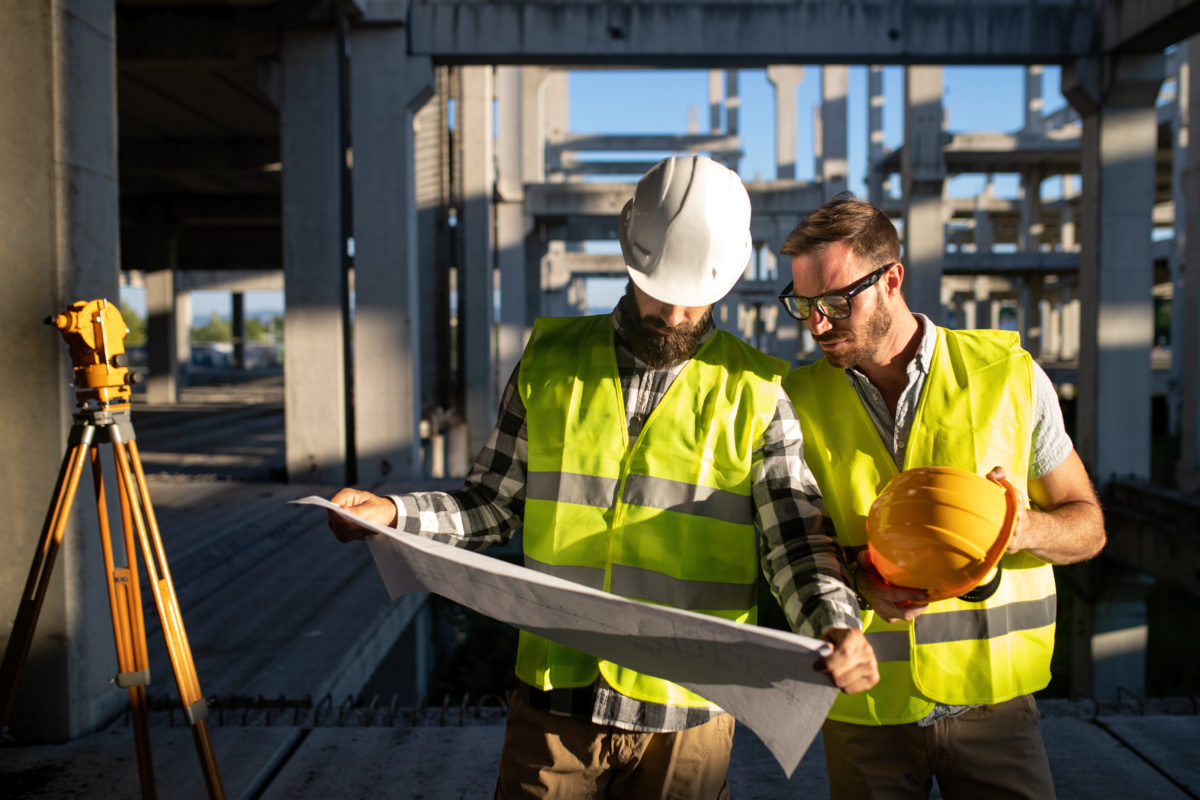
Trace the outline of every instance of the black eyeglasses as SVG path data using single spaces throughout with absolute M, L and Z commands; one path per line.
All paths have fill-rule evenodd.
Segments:
M 826 318 L 834 320 L 849 318 L 852 310 L 851 298 L 877 283 L 885 272 L 899 262 L 889 262 L 850 285 L 845 291 L 814 297 L 806 297 L 793 294 L 794 282 L 790 282 L 779 296 L 780 301 L 790 316 L 801 321 L 807 320 L 811 315 L 814 307 Z

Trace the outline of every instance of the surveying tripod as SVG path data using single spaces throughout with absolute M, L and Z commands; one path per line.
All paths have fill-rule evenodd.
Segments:
M 43 531 L 0 670 L 0 727 L 8 725 L 21 675 L 85 462 L 91 464 L 118 665 L 117 686 L 128 690 L 143 799 L 156 797 L 145 690 L 149 682 L 149 664 L 136 555 L 140 548 L 184 710 L 192 732 L 210 798 L 225 796 L 206 722 L 207 702 L 202 695 L 146 484 L 130 416 L 130 384 L 137 378 L 129 373 L 123 341 L 127 330 L 118 309 L 102 299 L 73 304 L 67 311 L 45 320 L 60 329 L 72 353 L 78 408 Z M 99 448 L 105 443 L 112 445 L 124 537 L 124 567 L 114 559 Z

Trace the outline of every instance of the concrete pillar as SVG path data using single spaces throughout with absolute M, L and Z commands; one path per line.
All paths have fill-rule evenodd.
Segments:
M 821 119 L 822 151 L 822 170 L 820 175 L 824 188 L 824 196 L 826 201 L 846 189 L 848 176 L 847 104 L 849 68 L 845 66 L 827 65 L 821 67 L 822 85 Z
M 1037 358 L 1041 357 L 1044 351 L 1045 333 L 1041 299 L 1044 280 L 1042 274 L 1033 274 L 1020 281 L 1021 291 L 1019 309 L 1021 324 L 1019 328 L 1024 346 Z
M 945 247 L 945 236 L 942 209 L 943 185 L 946 173 L 942 147 L 943 135 L 942 118 L 943 71 L 941 67 L 914 66 L 906 68 L 905 93 L 905 137 L 902 161 L 902 178 L 904 189 L 904 263 L 906 268 L 904 288 L 909 306 L 915 311 L 927 314 L 934 322 L 941 323 L 940 289 Z
M 234 291 L 231 295 L 231 330 L 233 350 L 232 357 L 233 366 L 238 369 L 245 369 L 247 365 L 246 352 L 246 317 L 244 292 Z
M 342 271 L 345 243 L 343 239 L 342 169 L 345 159 L 340 142 L 338 41 L 332 30 L 289 30 L 282 39 L 283 95 L 280 111 L 283 247 L 285 282 L 285 462 L 289 481 L 334 484 L 347 481 L 347 417 L 343 312 L 344 277 Z
M 722 71 L 713 69 L 708 71 L 708 94 L 709 116 L 709 131 L 715 135 L 724 131 L 723 110 L 724 93 L 722 83 Z
M 1063 67 L 1063 93 L 1082 116 L 1081 164 L 1084 189 L 1081 202 L 1082 242 L 1079 271 L 1082 320 L 1076 448 L 1097 481 L 1103 482 L 1119 474 L 1148 479 L 1150 466 L 1150 352 L 1153 334 L 1152 288 L 1153 258 L 1151 237 L 1157 131 L 1155 102 L 1163 75 L 1163 56 L 1158 54 L 1147 56 L 1122 56 L 1103 62 L 1087 59 Z
M 449 160 L 446 156 L 448 133 L 446 120 L 448 67 L 438 67 L 433 74 L 437 85 L 435 101 L 427 103 L 414 114 L 414 143 L 415 195 L 418 236 L 415 304 L 417 308 L 415 341 L 420 343 L 425 356 L 420 363 L 420 396 L 414 400 L 427 415 L 450 406 L 450 374 L 449 291 L 450 255 L 453 229 L 448 226 L 446 207 L 448 187 Z
M 1063 290 L 1066 295 L 1062 307 L 1062 361 L 1076 361 L 1080 355 L 1081 332 L 1080 328 L 1082 315 L 1080 298 L 1077 293 L 1078 287 L 1073 291 Z
M 994 184 L 991 176 L 989 175 L 983 192 L 975 198 L 974 223 L 973 237 L 976 253 L 990 253 L 995 245 L 995 229 L 988 206 L 988 202 L 994 195 Z
M 174 301 L 174 318 L 177 370 L 177 389 L 182 388 L 187 385 L 191 362 L 191 328 L 194 311 L 191 293 L 189 290 L 179 290 L 177 284 Z
M 0 456 L 7 465 L 0 491 L 5 512 L 4 535 L 0 537 L 0 647 L 6 647 L 67 445 L 75 399 L 67 346 L 59 332 L 42 321 L 78 300 L 118 299 L 118 212 L 115 93 L 115 35 L 112 3 L 63 0 L 53 3 L 0 3 L 0 141 L 0 272 L 4 277 L 0 300 L 8 338 L 0 353 L 0 371 L 20 382 L 0 397 L 0 409 L 11 423 L 0 441 Z M 114 717 L 129 697 L 108 683 L 117 666 L 90 477 L 83 477 L 37 624 L 10 722 L 13 735 L 29 741 L 60 741 L 93 731 Z
M 1172 349 L 1181 366 L 1180 458 L 1176 471 L 1180 488 L 1188 492 L 1200 492 L 1200 202 L 1195 202 L 1200 190 L 1200 144 L 1191 142 L 1189 137 L 1185 181 L 1187 197 L 1194 201 L 1186 203 L 1186 249 L 1183 255 L 1183 284 L 1185 296 L 1182 303 L 1183 326 L 1179 343 Z M 1188 68 L 1196 67 L 1200 75 L 1200 41 L 1194 38 L 1188 42 Z M 1189 81 L 1187 96 L 1189 110 L 1192 105 L 1200 106 L 1200 80 Z
M 1178 45 L 1170 57 L 1171 70 L 1176 81 L 1176 97 L 1169 123 L 1172 155 L 1171 188 L 1174 212 L 1173 219 L 1173 239 L 1168 261 L 1172 289 L 1171 298 L 1171 323 L 1168 335 L 1171 355 L 1167 397 L 1168 433 L 1178 435 L 1182 409 L 1183 361 L 1181 356 L 1185 324 L 1185 300 L 1187 295 L 1184 272 L 1187 243 L 1187 187 L 1190 69 L 1188 61 L 1189 45 L 1185 42 Z
M 990 278 L 984 274 L 973 277 L 972 286 L 974 298 L 973 309 L 969 315 L 970 323 L 968 327 L 972 329 L 979 329 L 994 328 L 993 319 L 993 299 L 991 293 L 991 285 Z
M 418 266 L 414 158 L 414 115 L 433 93 L 433 72 L 429 60 L 406 57 L 406 28 L 374 25 L 353 31 L 351 98 L 354 153 L 353 200 L 355 243 L 354 397 L 357 474 L 360 481 L 402 480 L 422 477 L 419 431 L 422 406 L 421 339 L 414 333 L 420 318 L 419 300 L 422 271 Z
M 1025 67 L 1024 78 L 1024 95 L 1025 99 L 1023 132 L 1033 135 L 1042 135 L 1045 129 L 1043 93 L 1042 86 L 1044 69 L 1043 65 L 1030 65 Z
M 463 66 L 460 71 L 461 83 L 457 116 L 457 127 L 462 156 L 462 204 L 459 227 L 462 238 L 458 288 L 459 349 L 468 449 L 472 457 L 482 449 L 495 422 L 495 365 L 493 361 L 493 214 L 492 195 L 494 188 L 493 111 L 493 74 L 491 66 Z
M 1040 193 L 1043 174 L 1041 170 L 1032 168 L 1021 172 L 1021 213 L 1018 234 L 1018 250 L 1022 252 L 1037 252 L 1040 248 L 1044 224 L 1042 218 L 1042 206 Z
M 868 164 L 867 185 L 869 202 L 880 207 L 883 202 L 884 176 L 881 171 L 880 165 L 885 155 L 884 142 L 883 113 L 884 108 L 883 67 L 879 65 L 871 65 L 868 69 Z
M 1070 175 L 1062 175 L 1062 201 L 1060 221 L 1060 248 L 1062 252 L 1074 252 L 1078 250 L 1075 202 L 1079 196 L 1079 191 L 1076 176 Z
M 803 66 L 773 65 L 766 69 L 767 78 L 774 87 L 776 178 L 780 180 L 796 179 L 797 133 L 797 88 L 803 79 L 804 70 Z
M 170 404 L 178 401 L 177 369 L 178 365 L 176 340 L 175 276 L 174 269 L 166 268 L 146 272 L 144 277 L 147 315 L 147 336 L 148 374 L 145 380 L 145 400 L 151 404 Z
M 526 114 L 526 106 L 540 106 L 539 83 L 525 84 L 522 67 L 498 67 L 496 73 L 497 114 L 496 239 L 496 256 L 500 286 L 500 314 L 497 347 L 497 391 L 501 390 L 519 360 L 528 336 L 526 253 L 526 237 L 529 230 L 529 221 L 523 207 L 525 177 L 523 163 L 526 119 L 537 121 L 537 114 Z M 533 130 L 528 133 L 533 139 L 544 139 L 540 131 Z
M 543 133 L 547 142 L 554 143 L 562 141 L 569 131 L 569 110 L 570 106 L 569 73 L 562 68 L 545 72 L 543 78 L 541 112 L 543 116 Z M 544 148 L 533 154 L 534 158 L 525 158 L 526 165 L 543 161 Z M 556 180 L 560 182 L 565 179 L 561 173 L 556 177 L 547 177 L 552 181 Z M 560 152 L 554 149 L 552 153 Z M 547 170 L 552 165 L 547 164 Z

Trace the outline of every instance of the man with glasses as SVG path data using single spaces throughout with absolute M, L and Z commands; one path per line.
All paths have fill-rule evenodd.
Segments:
M 860 630 L 858 607 L 835 542 L 824 527 L 815 483 L 804 465 L 795 413 L 781 385 L 788 366 L 713 328 L 712 307 L 742 275 L 751 253 L 749 197 L 737 174 L 705 156 L 667 158 L 644 175 L 619 218 L 618 232 L 631 283 L 612 315 L 538 320 L 502 399 L 499 420 L 461 489 L 384 498 L 347 488 L 332 499 L 365 519 L 474 550 L 507 541 L 523 524 L 524 565 L 621 595 L 754 623 L 760 568 L 796 631 L 833 641 L 835 651 L 815 665 L 845 692 L 866 689 L 878 679 L 874 658 Z M 516 657 L 517 689 L 512 695 L 496 797 L 723 797 L 733 729 L 732 716 L 682 687 L 521 631 Z M 331 514 L 330 525 L 342 541 L 363 537 L 363 532 Z
M 862 600 L 864 629 L 880 664 L 880 683 L 862 694 L 838 696 L 822 732 L 833 798 L 927 798 L 935 777 L 943 798 L 1011 797 L 1044 798 L 1055 794 L 1032 693 L 1047 686 L 1056 618 L 1052 565 L 1076 562 L 1096 556 L 1105 543 L 1102 515 L 1091 482 L 1064 429 L 1054 389 L 1047 376 L 1009 331 L 951 331 L 910 310 L 901 292 L 904 272 L 896 229 L 881 210 L 844 192 L 805 218 L 788 236 L 781 251 L 792 258 L 792 281 L 779 297 L 788 313 L 806 325 L 825 357 L 793 371 L 785 383 L 800 417 L 806 461 L 814 471 Z M 886 584 L 864 553 L 866 512 L 887 482 L 901 470 L 924 466 L 952 466 L 1012 482 L 1033 505 L 1021 511 L 991 596 L 972 595 L 930 602 L 925 592 Z

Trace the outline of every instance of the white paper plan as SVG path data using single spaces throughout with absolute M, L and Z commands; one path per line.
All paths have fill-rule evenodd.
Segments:
M 368 523 L 320 497 L 310 496 L 293 502 L 324 507 L 381 535 L 368 537 L 367 542 L 385 586 L 392 597 L 417 591 L 433 592 L 487 616 L 638 671 L 671 680 L 716 703 L 754 731 L 790 777 L 819 730 L 838 692 L 824 675 L 812 671 L 813 659 L 829 652 L 829 643 L 787 632 L 737 623 L 713 616 L 627 599 L 477 553 Z

